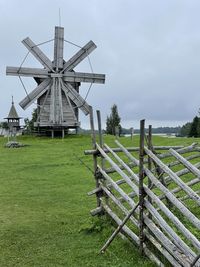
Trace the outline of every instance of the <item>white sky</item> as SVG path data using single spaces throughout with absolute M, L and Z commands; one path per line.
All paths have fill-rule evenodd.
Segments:
M 61 24 L 65 29 L 65 38 L 83 47 L 90 39 L 96 43 L 97 48 L 90 56 L 95 73 L 106 73 L 106 85 L 94 84 L 86 101 L 96 109 L 101 109 L 103 125 L 112 105 L 117 104 L 121 118 L 122 127 L 131 127 L 138 128 L 139 120 L 144 118 L 155 127 L 160 126 L 177 126 L 191 120 L 198 112 L 200 105 L 200 22 L 200 0 L 169 0 L 165 1 L 159 0 L 86 0 L 61 1 L 43 0 L 28 1 L 22 0 L 0 0 L 0 30 L 1 34 L 0 53 L 0 122 L 8 114 L 11 102 L 11 96 L 14 96 L 16 109 L 21 117 L 30 116 L 32 110 L 35 106 L 34 104 L 25 111 L 17 104 L 26 96 L 18 77 L 6 76 L 5 72 L 6 66 L 20 66 L 27 52 L 21 41 L 28 36 L 37 44 L 54 38 L 54 26 L 59 25 L 59 7 L 61 11 Z M 23 66 L 36 67 L 42 67 L 30 54 Z M 53 42 L 40 47 L 49 57 L 53 58 Z M 66 44 L 65 49 L 65 59 L 68 59 L 78 50 Z M 75 69 L 84 72 L 90 72 L 89 63 L 86 60 Z M 29 93 L 37 84 L 27 77 L 24 82 Z M 89 118 L 81 115 L 82 127 L 89 127 Z M 86 95 L 89 84 L 84 84 L 80 89 L 82 96 Z

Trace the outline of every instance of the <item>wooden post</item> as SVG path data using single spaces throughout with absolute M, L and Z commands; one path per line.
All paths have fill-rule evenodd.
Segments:
M 141 120 L 140 123 L 140 142 L 139 161 L 139 209 L 139 231 L 140 249 L 140 254 L 143 255 L 144 253 L 144 218 L 143 214 L 144 206 L 144 194 L 145 194 L 143 185 L 144 173 L 144 147 L 145 129 L 145 120 Z
M 97 115 L 98 128 L 99 138 L 99 142 L 100 146 L 103 150 L 104 147 L 104 144 L 102 132 L 101 119 L 101 115 L 100 110 L 98 110 L 96 111 Z M 101 166 L 104 171 L 105 165 L 105 160 L 101 155 Z M 109 198 L 105 193 L 105 200 L 107 205 L 109 206 Z M 100 198 L 102 195 L 102 193 L 99 192 L 98 195 Z M 98 186 L 100 186 L 99 179 L 98 181 Z
M 54 130 L 52 128 L 51 133 L 52 140 L 54 137 Z
M 152 125 L 149 125 L 148 134 L 148 149 L 152 151 L 152 146 L 153 148 L 152 141 Z M 151 172 L 152 168 L 152 161 L 151 157 L 148 156 L 148 168 Z M 148 178 L 148 188 L 151 188 L 152 184 L 151 180 Z M 148 195 L 148 200 L 151 204 L 151 199 Z M 151 218 L 151 214 L 149 214 L 149 218 Z
M 119 138 L 120 134 L 120 132 L 119 125 L 117 126 L 115 126 L 115 137 L 118 138 Z
M 64 140 L 65 134 L 65 129 L 63 127 L 62 132 L 62 137 Z
M 96 111 L 97 115 L 98 128 L 99 138 L 99 143 L 101 148 L 103 148 L 103 137 L 102 133 L 101 120 L 101 115 L 100 110 L 98 110 Z M 104 170 L 104 160 L 102 157 L 101 164 L 101 165 Z
M 94 125 L 94 121 L 93 110 L 92 106 L 89 106 L 90 114 L 90 121 L 91 133 L 92 145 L 93 149 L 97 150 L 96 149 L 96 137 Z M 94 172 L 94 176 L 96 183 L 96 188 L 100 187 L 99 186 L 97 171 L 97 155 L 95 154 L 93 154 L 93 164 Z M 100 197 L 99 199 L 98 193 L 96 193 L 97 203 L 97 207 L 100 207 L 101 202 L 100 201 Z
M 132 127 L 130 128 L 131 132 L 131 140 L 133 140 L 134 130 L 134 128 Z
M 90 112 L 90 121 L 91 133 L 92 145 L 93 149 L 96 149 L 96 138 L 94 126 L 94 123 L 93 110 L 92 106 L 89 106 Z
M 102 134 L 101 119 L 101 115 L 100 110 L 98 110 L 96 111 L 97 115 L 98 128 L 99 138 L 99 143 L 102 148 L 103 146 L 103 138 Z

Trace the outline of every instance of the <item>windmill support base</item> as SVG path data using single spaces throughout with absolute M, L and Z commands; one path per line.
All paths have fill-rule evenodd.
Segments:
M 51 133 L 52 140 L 54 137 L 54 130 L 52 128 Z
M 62 129 L 62 137 L 64 140 L 65 136 L 65 129 Z

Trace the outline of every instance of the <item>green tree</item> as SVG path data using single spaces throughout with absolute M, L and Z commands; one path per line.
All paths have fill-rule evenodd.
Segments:
M 110 116 L 107 116 L 106 125 L 106 130 L 107 134 L 116 135 L 116 130 L 118 126 L 119 132 L 120 135 L 121 127 L 120 123 L 121 119 L 118 113 L 118 109 L 116 104 L 114 104 L 111 108 L 111 112 Z
M 9 128 L 8 123 L 9 122 L 0 122 L 0 128 L 4 129 L 8 129 Z
M 30 134 L 34 131 L 34 122 L 38 121 L 37 120 L 37 108 L 35 108 L 32 113 L 32 118 L 30 119 L 26 118 L 24 119 L 25 127 L 26 132 Z
M 199 131 L 198 133 L 200 126 L 199 128 L 200 120 L 197 116 L 195 116 L 191 124 L 190 130 L 189 133 L 189 135 L 187 136 L 192 137 L 198 137 L 199 135 Z
M 191 127 L 192 122 L 191 124 L 191 122 L 188 122 L 182 126 L 180 132 L 180 136 L 184 136 L 182 137 L 186 136 L 189 136 L 190 131 Z

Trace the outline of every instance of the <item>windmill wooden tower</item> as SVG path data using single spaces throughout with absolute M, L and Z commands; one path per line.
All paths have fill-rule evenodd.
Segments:
M 78 109 L 81 109 L 85 115 L 89 114 L 89 105 L 79 93 L 79 87 L 81 82 L 94 83 L 105 83 L 105 75 L 92 73 L 75 72 L 74 68 L 90 54 L 97 46 L 91 41 L 90 41 L 83 47 L 71 58 L 67 61 L 63 60 L 64 40 L 64 27 L 55 27 L 54 48 L 54 57 L 52 62 L 30 38 L 26 38 L 22 42 L 28 50 L 43 66 L 43 68 L 11 67 L 7 67 L 6 72 L 7 75 L 33 77 L 38 84 L 36 88 L 30 93 L 19 103 L 22 108 L 25 109 L 30 106 L 33 102 L 37 100 L 38 119 L 36 125 L 40 128 L 52 130 L 52 132 L 59 130 L 65 131 L 65 129 L 74 128 L 76 129 L 79 125 L 78 118 Z

